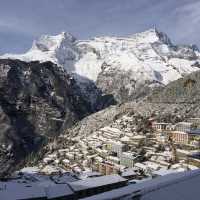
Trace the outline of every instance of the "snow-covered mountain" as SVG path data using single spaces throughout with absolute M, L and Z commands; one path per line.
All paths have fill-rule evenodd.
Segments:
M 193 45 L 182 45 L 178 46 L 173 44 L 170 40 L 167 35 L 154 29 L 151 29 L 144 32 L 132 35 L 128 37 L 99 37 L 89 40 L 78 40 L 70 34 L 64 32 L 56 36 L 43 36 L 38 40 L 34 42 L 32 47 L 27 53 L 20 55 L 6 54 L 1 57 L 6 58 L 15 58 L 27 61 L 39 60 L 40 61 L 51 61 L 67 69 L 68 72 L 73 73 L 82 85 L 87 84 L 82 88 L 87 88 L 89 79 L 96 82 L 97 86 L 105 93 L 114 95 L 118 101 L 125 101 L 143 96 L 152 87 L 160 85 L 165 85 L 172 81 L 180 78 L 187 74 L 200 69 L 200 53 L 197 47 Z

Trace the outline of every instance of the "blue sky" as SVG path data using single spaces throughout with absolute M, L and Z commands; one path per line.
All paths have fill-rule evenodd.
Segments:
M 62 31 L 66 31 L 70 32 L 78 38 L 85 39 L 102 35 L 128 35 L 148 29 L 156 25 L 157 28 L 167 33 L 173 42 L 189 44 L 194 43 L 200 47 L 200 41 L 199 37 L 200 27 L 200 0 L 0 0 L 0 53 L 13 52 L 23 52 L 30 48 L 33 39 L 37 38 L 42 34 L 56 34 Z

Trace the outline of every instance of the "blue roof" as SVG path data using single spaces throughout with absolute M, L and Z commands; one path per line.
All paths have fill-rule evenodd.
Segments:
M 200 135 L 200 129 L 196 129 L 192 130 L 187 130 L 185 131 L 189 134 Z
M 192 158 L 199 159 L 200 161 L 200 152 L 196 152 L 198 153 L 194 153 L 191 155 L 188 156 Z

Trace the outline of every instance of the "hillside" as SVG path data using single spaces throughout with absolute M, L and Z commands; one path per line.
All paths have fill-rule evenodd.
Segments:
M 146 99 L 149 101 L 153 103 L 170 103 L 184 104 L 182 103 L 188 104 L 192 104 L 199 103 L 200 97 L 200 71 L 196 71 L 198 72 L 194 72 L 176 81 L 174 81 L 168 84 L 166 87 L 158 89 L 152 92 L 152 94 Z

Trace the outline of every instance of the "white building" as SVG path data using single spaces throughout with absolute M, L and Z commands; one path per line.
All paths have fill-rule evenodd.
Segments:
M 128 150 L 128 146 L 127 144 L 123 144 L 123 143 L 119 141 L 116 142 L 112 141 L 114 142 L 109 142 L 107 145 L 108 150 L 111 152 L 116 153 L 119 158 L 121 154 L 121 153 L 126 151 Z
M 132 153 L 127 152 L 123 152 L 120 157 L 120 164 L 127 167 L 132 168 L 134 166 L 136 158 L 138 157 L 136 156 Z
M 152 124 L 152 128 L 158 131 L 171 130 L 172 130 L 173 127 L 171 123 L 166 123 L 160 122 L 162 123 L 155 122 Z
M 175 131 L 186 132 L 187 130 L 191 130 L 192 123 L 190 122 L 180 122 L 176 124 L 175 127 Z

